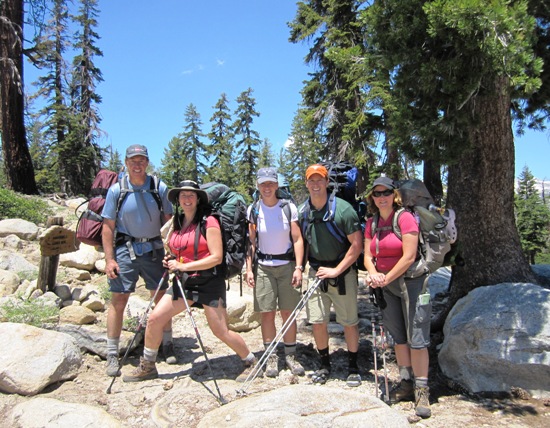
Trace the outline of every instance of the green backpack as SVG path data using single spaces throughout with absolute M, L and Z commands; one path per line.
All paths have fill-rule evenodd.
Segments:
M 224 184 L 212 182 L 200 186 L 207 193 L 212 210 L 211 214 L 217 218 L 220 224 L 223 239 L 224 255 L 224 260 L 222 264 L 222 269 L 225 279 L 229 279 L 241 273 L 246 260 L 246 239 L 248 227 L 246 216 L 247 206 L 244 197 Z M 201 232 L 204 236 L 206 232 L 201 226 Z M 196 244 L 198 247 L 198 238 Z

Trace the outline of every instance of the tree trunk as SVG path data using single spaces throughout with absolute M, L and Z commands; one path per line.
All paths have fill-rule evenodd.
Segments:
M 33 165 L 27 143 L 24 121 L 23 64 L 22 50 L 23 46 L 23 0 L 1 0 L 0 6 L 0 89 L 2 146 L 4 165 L 7 178 L 7 186 L 13 190 L 27 194 L 37 194 L 38 190 L 35 181 Z
M 432 325 L 433 329 L 441 328 L 449 311 L 458 300 L 476 287 L 492 285 L 507 282 L 537 282 L 522 250 L 514 216 L 514 145 L 511 124 L 509 83 L 504 76 L 494 81 L 494 89 L 476 97 L 472 109 L 473 116 L 477 121 L 468 131 L 471 149 L 464 154 L 459 161 L 449 167 L 448 205 L 456 210 L 457 217 L 456 224 L 458 229 L 461 255 L 464 260 L 464 265 L 453 267 L 448 308 Z
M 423 176 L 423 180 L 427 188 L 430 193 L 436 204 L 436 205 L 440 206 L 443 198 L 443 187 L 441 177 L 441 163 L 428 159 L 424 160 Z

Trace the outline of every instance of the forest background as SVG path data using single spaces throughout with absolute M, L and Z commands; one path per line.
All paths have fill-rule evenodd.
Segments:
M 7 188 L 29 194 L 63 191 L 73 195 L 85 195 L 99 167 L 119 170 L 126 145 L 144 142 L 153 152 L 163 147 L 163 156 L 154 169 L 170 186 L 185 178 L 223 182 L 249 196 L 253 193 L 256 169 L 265 165 L 276 165 L 285 174 L 297 199 L 304 198 L 303 173 L 307 165 L 321 159 L 350 160 L 360 168 L 359 195 L 381 172 L 397 179 L 421 176 L 436 199 L 457 210 L 463 265 L 453 267 L 450 306 L 474 287 L 508 281 L 537 282 L 528 264 L 548 249 L 548 210 L 544 193 L 541 199 L 529 168 L 522 168 L 519 194 L 515 195 L 515 136 L 534 129 L 542 133 L 548 124 L 550 87 L 549 8 L 545 1 L 526 0 L 384 1 L 313 0 L 268 7 L 257 2 L 211 2 L 195 17 L 192 2 L 165 1 L 156 5 L 164 14 L 164 22 L 148 14 L 150 2 L 130 2 L 127 16 L 119 19 L 121 28 L 128 26 L 128 37 L 109 41 L 119 46 L 117 58 L 126 61 L 127 72 L 112 84 L 138 94 L 138 99 L 123 96 L 118 109 L 110 112 L 108 120 L 126 123 L 126 133 L 106 145 L 101 114 L 103 70 L 109 70 L 109 59 L 102 66 L 101 23 L 115 18 L 101 14 L 100 6 L 111 7 L 96 0 L 1 0 L 2 34 L 1 43 L 2 155 Z M 131 136 L 132 121 L 142 126 L 152 112 L 165 111 L 164 98 L 140 102 L 141 88 L 153 87 L 162 93 L 167 67 L 158 44 L 170 45 L 172 57 L 189 57 L 189 45 L 201 46 L 201 34 L 212 32 L 222 41 L 225 32 L 215 25 L 215 16 L 225 17 L 225 27 L 240 26 L 243 32 L 241 43 L 258 40 L 270 27 L 253 26 L 267 18 L 287 27 L 289 46 L 305 46 L 304 63 L 307 68 L 288 135 L 289 145 L 273 147 L 268 135 L 262 135 L 257 128 L 261 116 L 252 82 L 235 95 L 222 90 L 215 100 L 209 100 L 199 87 L 196 100 L 181 97 L 185 108 L 180 128 L 166 143 L 155 135 L 143 142 Z M 241 48 L 240 68 L 255 71 L 256 58 L 275 56 L 275 50 L 258 44 L 254 49 Z M 188 20 L 201 23 L 204 31 L 179 39 L 176 30 Z M 24 85 L 23 56 L 36 68 L 36 86 Z M 133 70 L 147 68 L 147 76 L 137 82 Z M 141 107 L 141 115 L 127 114 L 125 105 Z M 206 100 L 213 104 L 211 113 L 196 108 Z M 187 7 L 179 20 L 174 8 L 177 2 Z M 238 15 L 242 7 L 249 9 L 251 18 Z M 179 69 L 183 75 L 204 70 Z M 222 68 L 226 59 L 218 57 L 215 64 Z M 134 37 L 142 43 L 124 43 Z M 266 75 L 264 82 L 276 87 Z M 263 76 L 261 69 L 252 74 Z

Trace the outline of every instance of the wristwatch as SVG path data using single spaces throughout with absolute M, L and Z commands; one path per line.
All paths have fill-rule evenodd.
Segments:
M 304 267 L 302 266 L 296 266 L 295 269 L 298 269 L 303 272 L 304 271 Z

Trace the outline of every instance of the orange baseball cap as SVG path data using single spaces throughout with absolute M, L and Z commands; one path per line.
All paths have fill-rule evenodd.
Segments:
M 328 172 L 326 168 L 322 165 L 318 164 L 314 164 L 314 165 L 309 166 L 306 171 L 306 179 L 309 179 L 312 175 L 317 174 L 321 175 L 324 178 L 328 178 Z

